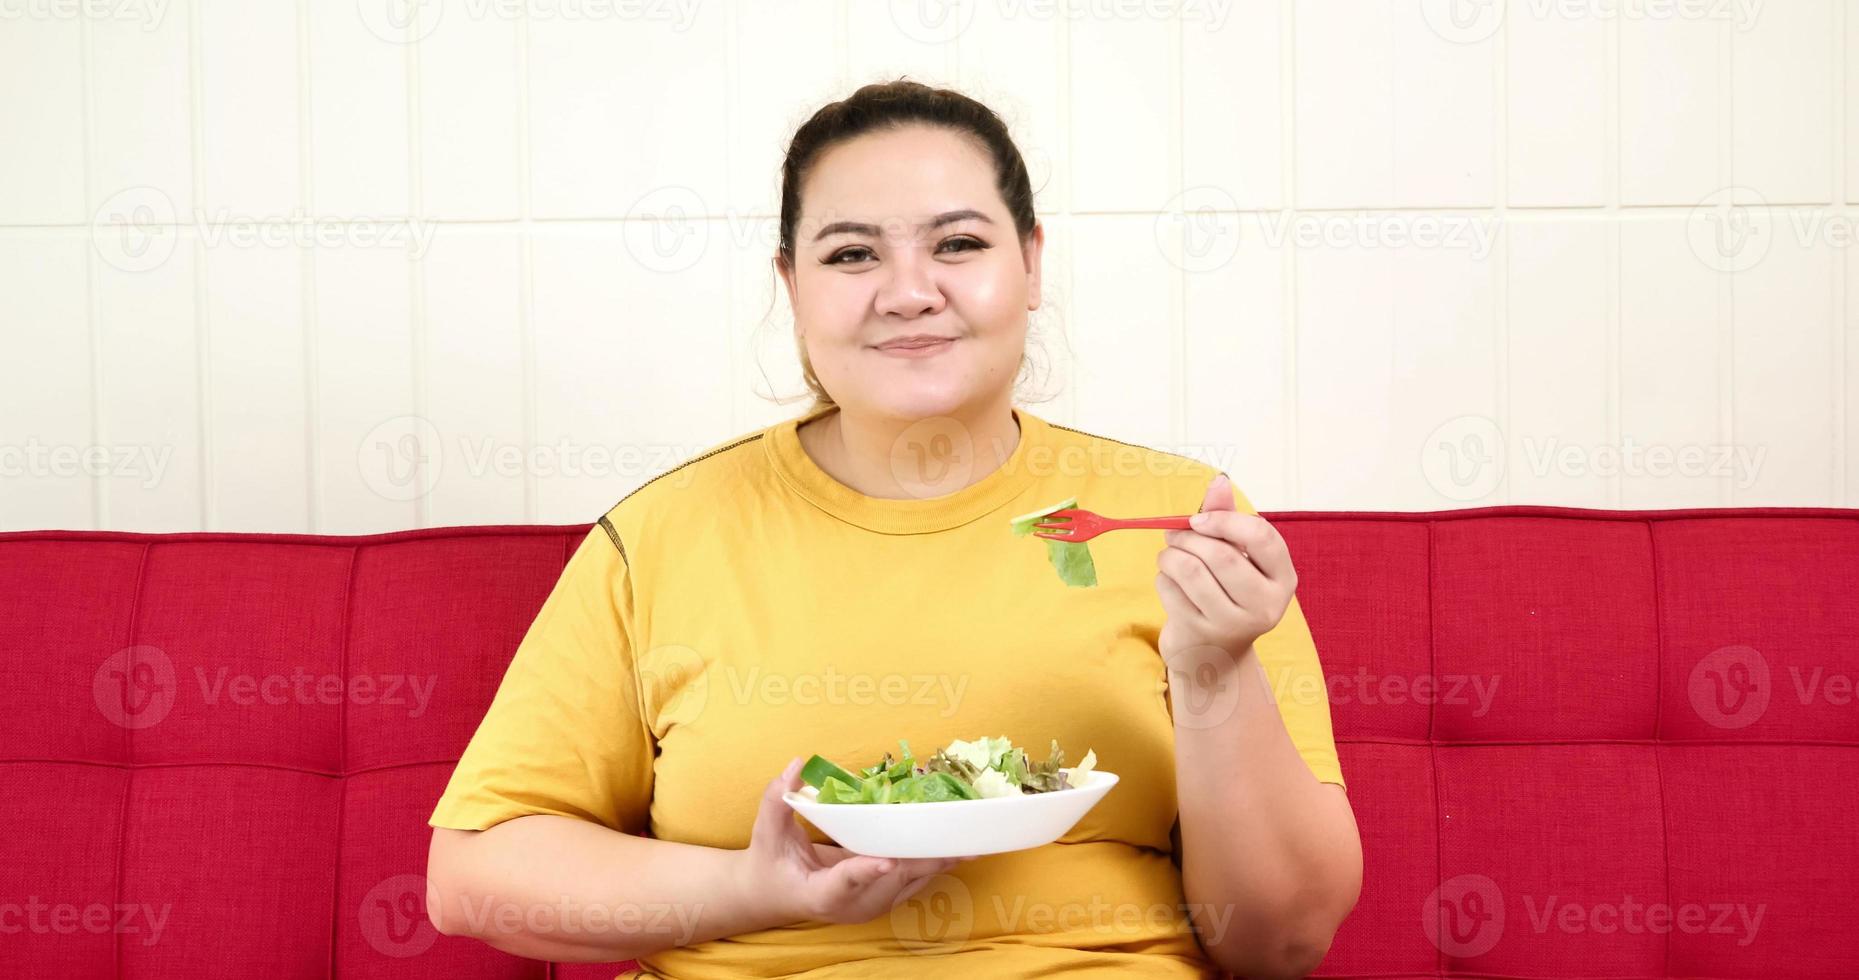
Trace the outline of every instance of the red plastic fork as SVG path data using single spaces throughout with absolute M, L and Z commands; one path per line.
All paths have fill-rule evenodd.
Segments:
M 1107 531 L 1123 529 L 1162 529 L 1185 530 L 1190 528 L 1189 515 L 1121 519 L 1104 517 L 1093 512 L 1080 509 L 1061 509 L 1046 516 L 1033 526 L 1046 530 L 1034 532 L 1038 537 L 1075 543 L 1089 540 Z

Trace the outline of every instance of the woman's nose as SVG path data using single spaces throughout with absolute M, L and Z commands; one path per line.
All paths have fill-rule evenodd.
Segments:
M 905 317 L 913 317 L 937 313 L 944 304 L 944 298 L 929 262 L 918 258 L 900 256 L 888 264 L 888 277 L 880 287 L 876 299 L 877 313 Z

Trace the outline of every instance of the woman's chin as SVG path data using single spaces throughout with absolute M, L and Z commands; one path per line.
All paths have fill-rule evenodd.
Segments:
M 928 385 L 921 382 L 873 393 L 879 410 L 894 418 L 916 420 L 959 415 L 974 400 L 974 393 L 955 386 Z

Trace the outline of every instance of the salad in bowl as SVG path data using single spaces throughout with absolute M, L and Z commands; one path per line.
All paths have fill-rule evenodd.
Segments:
M 959 857 L 1019 850 L 1051 843 L 1073 827 L 1119 780 L 1115 774 L 1097 769 L 1094 750 L 1075 766 L 1066 766 L 1063 751 L 1053 739 L 1048 757 L 1037 763 L 1003 736 L 971 740 L 957 740 L 920 760 L 901 739 L 899 756 L 888 752 L 877 762 L 854 772 L 816 754 L 801 768 L 802 787 L 782 795 L 785 802 L 834 841 L 855 853 L 884 857 Z

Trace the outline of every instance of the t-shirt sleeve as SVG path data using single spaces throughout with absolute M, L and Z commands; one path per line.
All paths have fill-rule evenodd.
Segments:
M 1284 724 L 1299 753 L 1319 781 L 1344 786 L 1329 710 L 1328 688 L 1311 631 L 1295 595 L 1279 623 L 1253 644 L 1277 701 Z M 1243 513 L 1256 514 L 1257 510 L 1234 484 L 1235 508 Z
M 654 741 L 643 720 L 632 639 L 632 582 L 625 558 L 603 522 L 583 537 L 513 656 L 493 700 L 459 760 L 428 823 L 432 826 L 480 831 L 518 816 L 550 814 L 590 820 L 627 833 L 644 834 L 652 789 Z

